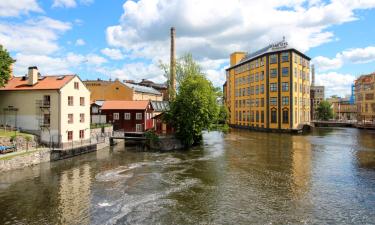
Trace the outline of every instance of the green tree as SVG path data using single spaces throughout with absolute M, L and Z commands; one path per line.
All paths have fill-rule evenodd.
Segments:
M 11 71 L 11 65 L 14 61 L 10 56 L 6 49 L 5 50 L 1 44 L 0 47 L 0 87 L 4 87 L 4 86 L 8 81 L 10 79 Z
M 317 112 L 317 116 L 319 120 L 328 120 L 332 118 L 333 118 L 333 110 L 330 103 L 327 101 L 323 101 L 318 105 Z
M 201 140 L 203 130 L 207 129 L 210 130 L 213 124 L 215 124 L 217 120 L 219 112 L 219 108 L 217 102 L 217 94 L 216 90 L 210 81 L 205 76 L 202 72 L 200 66 L 195 62 L 190 54 L 187 54 L 176 62 L 176 69 L 178 89 L 175 99 L 170 104 L 170 110 L 164 114 L 164 119 L 174 127 L 176 133 L 176 137 L 187 147 L 197 143 Z

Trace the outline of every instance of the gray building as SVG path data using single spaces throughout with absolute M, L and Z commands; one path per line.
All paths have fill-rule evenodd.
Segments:
M 315 69 L 314 65 L 311 66 L 312 80 L 310 89 L 311 107 L 311 120 L 316 120 L 317 118 L 317 109 L 320 103 L 320 102 L 324 101 L 325 97 L 325 90 L 324 86 L 315 86 Z

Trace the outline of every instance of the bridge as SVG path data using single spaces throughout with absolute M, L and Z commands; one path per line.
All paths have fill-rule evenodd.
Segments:
M 355 121 L 311 121 L 311 125 L 314 127 L 356 127 L 357 122 Z
M 110 146 L 114 146 L 116 144 L 114 140 L 120 140 L 138 142 L 142 142 L 148 140 L 148 138 L 144 136 L 144 132 L 128 132 L 118 131 L 114 131 L 112 135 L 112 136 L 109 137 L 110 142 Z

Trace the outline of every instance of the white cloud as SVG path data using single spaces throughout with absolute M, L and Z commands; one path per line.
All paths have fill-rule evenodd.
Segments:
M 315 57 L 312 61 L 312 62 L 316 67 L 318 71 L 326 71 L 333 70 L 341 68 L 344 64 L 344 63 L 348 63 L 361 64 L 366 63 L 375 62 L 375 46 L 367 46 L 369 47 L 361 48 L 355 48 L 346 50 L 339 53 L 337 53 L 335 57 L 331 59 L 326 57 L 321 56 Z
M 92 3 L 93 3 L 94 0 L 79 0 L 81 1 L 73 0 L 54 0 L 52 7 L 58 7 L 73 8 L 77 7 L 78 4 L 88 5 Z
M 316 74 L 316 85 L 321 85 L 325 86 L 325 92 L 326 90 L 325 96 L 328 97 L 334 95 L 342 96 L 343 97 L 351 93 L 351 86 L 356 78 L 354 75 L 350 74 L 343 74 L 335 72 L 330 72 L 328 73 L 320 73 Z
M 82 39 L 77 39 L 75 43 L 76 46 L 82 46 L 86 44 L 86 42 Z
M 341 68 L 341 67 L 343 64 L 342 60 L 339 58 L 335 58 L 331 59 L 326 57 L 320 56 L 313 58 L 312 63 L 313 64 L 315 65 L 316 70 L 321 71 L 333 70 Z
M 300 50 L 304 51 L 336 39 L 334 33 L 328 29 L 333 26 L 356 20 L 355 10 L 375 7 L 375 0 L 333 0 L 329 2 L 317 0 L 310 1 L 302 0 L 267 0 L 259 1 L 255 0 L 243 1 L 221 0 L 178 0 L 174 1 L 166 0 L 142 0 L 138 1 L 128 0 L 123 5 L 124 11 L 119 24 L 107 28 L 106 36 L 108 44 L 113 47 L 120 47 L 131 58 L 137 58 L 150 59 L 155 65 L 159 59 L 168 62 L 169 52 L 169 30 L 171 26 L 176 26 L 176 49 L 179 56 L 186 52 L 190 52 L 198 61 L 217 60 L 228 60 L 230 53 L 234 51 L 255 51 L 286 36 L 288 43 Z M 320 58 L 329 67 L 337 67 L 338 62 Z M 223 73 L 221 67 L 217 67 L 213 73 L 212 69 L 207 69 L 208 74 Z
M 16 0 L 18 1 L 12 0 L 1 0 L 0 3 L 0 17 L 15 17 L 19 16 L 23 14 L 27 14 L 30 12 L 35 12 L 39 13 L 43 12 L 43 11 L 38 4 L 36 0 Z
M 367 63 L 374 62 L 375 60 L 375 46 L 368 46 L 370 47 L 362 48 L 356 48 L 347 50 L 340 53 L 339 57 L 349 61 L 353 63 Z
M 29 66 L 37 66 L 42 74 L 48 74 L 50 75 L 55 74 L 72 73 L 76 73 L 77 69 L 95 70 L 108 61 L 104 58 L 95 54 L 91 54 L 83 55 L 69 52 L 66 56 L 60 57 L 56 57 L 40 54 L 24 54 L 20 53 L 16 54 L 14 58 L 17 60 L 14 67 L 14 71 L 16 75 L 22 75 L 26 73 Z
M 28 20 L 23 24 L 19 24 L 3 22 L 0 22 L 0 41 L 8 50 L 31 54 L 49 54 L 54 52 L 58 50 L 59 48 L 57 41 L 59 36 L 71 28 L 71 24 L 69 23 L 56 20 L 46 17 L 40 17 L 36 19 Z
M 110 58 L 111 59 L 116 60 L 120 60 L 124 58 L 124 56 L 121 51 L 122 50 L 116 49 L 105 48 L 101 50 L 102 54 L 103 54 Z

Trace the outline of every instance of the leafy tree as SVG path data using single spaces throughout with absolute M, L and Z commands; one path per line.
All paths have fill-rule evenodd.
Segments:
M 317 112 L 317 116 L 319 120 L 328 120 L 332 118 L 333 118 L 333 110 L 330 103 L 327 101 L 323 101 L 318 105 Z
M 228 117 L 229 113 L 227 107 L 225 105 L 221 105 L 219 108 L 218 121 L 218 123 L 222 124 L 226 124 L 229 117 L 229 115 Z
M 200 66 L 195 62 L 190 54 L 188 54 L 178 60 L 176 69 L 178 89 L 176 96 L 170 104 L 170 111 L 166 112 L 163 118 L 174 127 L 176 133 L 176 137 L 187 147 L 197 143 L 201 140 L 203 130 L 211 128 L 214 123 L 216 123 L 219 112 L 219 108 L 217 102 L 217 94 L 213 85 L 205 76 L 202 72 Z
M 10 56 L 6 49 L 5 48 L 4 50 L 2 45 L 0 45 L 0 87 L 4 87 L 5 85 L 8 81 L 10 79 L 11 71 L 10 67 L 11 65 L 14 61 Z

